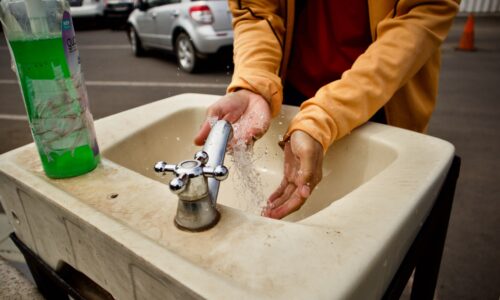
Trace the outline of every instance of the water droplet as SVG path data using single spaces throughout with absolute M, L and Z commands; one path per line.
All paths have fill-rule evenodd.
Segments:
M 180 137 L 176 137 L 176 140 L 179 141 L 180 141 Z
M 283 137 L 280 133 L 280 135 L 278 135 L 278 139 L 281 143 L 283 141 Z
M 279 125 L 283 125 L 283 122 L 279 121 L 278 123 Z

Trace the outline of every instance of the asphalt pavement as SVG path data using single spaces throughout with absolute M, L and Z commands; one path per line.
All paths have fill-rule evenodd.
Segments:
M 438 105 L 429 127 L 429 134 L 451 142 L 455 145 L 457 154 L 462 158 L 462 166 L 456 192 L 440 274 L 437 293 L 440 299 L 500 299 L 500 177 L 498 173 L 500 166 L 500 16 L 488 18 L 476 18 L 475 35 L 476 52 L 462 52 L 453 50 L 458 46 L 466 18 L 457 19 L 443 47 L 443 56 Z
M 455 145 L 457 154 L 462 157 L 462 168 L 457 188 L 437 290 L 437 299 L 500 299 L 500 175 L 500 161 L 498 157 L 500 153 L 500 17 L 476 17 L 476 52 L 461 52 L 453 50 L 458 44 L 465 22 L 464 18 L 457 19 L 444 45 L 440 88 L 438 105 L 429 128 L 429 134 L 451 142 Z M 125 32 L 96 28 L 76 31 L 92 111 L 96 119 L 180 93 L 195 92 L 222 95 L 231 76 L 232 66 L 222 59 L 215 59 L 199 74 L 188 74 L 180 72 L 172 55 L 153 51 L 148 57 L 137 58 L 132 55 Z M 0 154 L 32 141 L 25 116 L 24 107 L 14 73 L 9 68 L 10 60 L 5 42 L 2 38 L 0 45 Z
M 187 74 L 178 69 L 175 58 L 172 54 L 159 51 L 150 51 L 147 57 L 138 58 L 133 56 L 125 31 L 103 29 L 77 30 L 76 37 L 80 52 L 82 68 L 87 85 L 91 109 L 95 120 L 112 114 L 161 99 L 179 94 L 192 92 L 223 95 L 232 74 L 232 64 L 224 57 L 212 58 L 198 74 Z M 0 143 L 0 153 L 10 150 L 31 142 L 31 136 L 25 118 L 25 110 L 15 73 L 10 69 L 10 58 L 4 37 L 0 41 L 0 137 L 8 141 Z

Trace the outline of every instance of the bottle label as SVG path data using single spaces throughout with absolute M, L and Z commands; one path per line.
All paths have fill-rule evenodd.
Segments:
M 37 144 L 41 151 L 46 156 L 48 161 L 53 160 L 52 154 L 61 155 L 68 151 L 72 152 L 78 147 L 86 145 L 90 146 L 94 155 L 98 155 L 99 151 L 93 126 L 93 119 L 89 109 L 88 96 L 81 71 L 79 53 L 75 38 L 75 34 L 70 14 L 65 10 L 61 24 L 61 36 L 58 43 L 52 46 L 57 47 L 63 47 L 65 53 L 60 62 L 53 61 L 49 67 L 47 79 L 34 79 L 27 75 L 25 79 L 29 99 L 31 99 L 34 113 L 31 120 L 31 127 Z M 63 51 L 47 48 L 48 51 Z M 68 71 L 63 71 L 66 66 Z
M 63 16 L 61 28 L 62 30 L 62 37 L 65 54 L 69 70 L 72 75 L 79 74 L 81 70 L 80 65 L 80 58 L 75 37 L 75 33 L 70 13 L 68 11 L 64 11 Z
M 71 76 L 74 88 L 77 90 L 79 103 L 82 111 L 82 122 L 87 129 L 89 141 L 88 141 L 96 157 L 99 153 L 99 151 L 93 125 L 93 119 L 89 109 L 88 97 L 83 76 L 81 72 L 81 66 L 80 57 L 75 36 L 74 28 L 71 16 L 68 11 L 64 11 L 61 24 L 62 40 L 67 63 Z

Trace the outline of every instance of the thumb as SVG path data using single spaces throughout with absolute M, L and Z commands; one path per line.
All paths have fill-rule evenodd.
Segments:
M 296 183 L 300 196 L 306 198 L 310 196 L 312 190 L 319 181 L 321 176 L 321 153 L 316 153 L 318 152 L 315 148 L 316 141 L 311 138 L 308 134 L 300 131 L 296 131 L 292 135 L 290 139 L 292 151 L 299 162 L 300 166 L 297 172 Z
M 312 182 L 314 175 L 314 174 L 310 163 L 311 159 L 301 159 L 301 163 L 300 161 L 301 166 L 298 172 L 298 179 L 296 183 L 297 185 L 300 196 L 304 198 L 308 198 L 310 196 L 311 192 L 311 188 L 313 184 Z
M 302 149 L 298 149 L 292 145 L 292 149 L 295 148 L 299 151 L 294 151 L 294 154 L 300 166 L 296 177 L 295 183 L 297 186 L 300 197 L 306 198 L 310 196 L 311 192 L 311 183 L 314 177 L 314 165 L 313 161 L 314 159 L 309 152 L 305 151 Z
M 208 120 L 205 120 L 205 121 L 200 128 L 194 140 L 195 145 L 200 146 L 204 145 L 205 142 L 210 132 L 211 128 L 211 126 Z

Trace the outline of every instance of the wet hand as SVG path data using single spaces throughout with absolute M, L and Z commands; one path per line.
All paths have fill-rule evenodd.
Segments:
M 233 127 L 233 137 L 229 144 L 230 146 L 242 141 L 247 145 L 253 143 L 253 141 L 261 137 L 266 132 L 269 127 L 271 119 L 271 113 L 269 104 L 263 97 L 247 90 L 240 90 L 236 92 L 227 94 L 209 107 L 207 111 L 207 118 L 201 127 L 194 141 L 196 145 L 200 146 L 204 144 L 210 132 L 212 122 L 223 119 L 231 123 Z
M 280 219 L 299 209 L 305 202 L 317 184 L 321 181 L 322 177 L 323 149 L 320 143 L 303 131 L 296 131 L 292 133 L 289 141 L 285 143 L 284 151 L 285 163 L 283 180 L 275 192 L 269 197 L 267 205 L 261 215 L 276 219 Z

